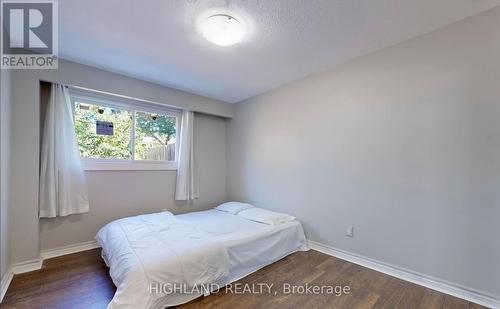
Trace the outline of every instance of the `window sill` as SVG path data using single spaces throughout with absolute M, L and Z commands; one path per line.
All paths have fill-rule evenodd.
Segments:
M 143 171 L 166 170 L 177 170 L 177 162 L 161 162 L 147 161 L 143 162 L 133 161 L 123 161 L 101 160 L 82 160 L 82 166 L 83 170 L 88 171 Z

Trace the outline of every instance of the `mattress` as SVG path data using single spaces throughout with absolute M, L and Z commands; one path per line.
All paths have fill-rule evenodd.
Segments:
M 146 298 L 152 296 L 143 294 L 154 277 L 154 282 L 197 284 L 215 283 L 221 287 L 244 277 L 294 252 L 308 250 L 307 244 L 301 224 L 297 220 L 275 226 L 267 225 L 249 220 L 227 213 L 215 210 L 208 210 L 174 216 L 167 212 L 140 216 L 119 220 L 103 228 L 96 237 L 103 250 L 103 257 L 110 268 L 110 274 L 118 290 L 108 308 L 160 308 L 182 304 L 203 295 L 202 291 L 174 291 L 153 300 Z M 129 280 L 134 275 L 146 273 L 154 271 L 154 276 L 144 276 L 143 280 Z M 171 220 L 174 224 L 165 225 L 166 220 Z M 132 226 L 131 232 L 126 231 Z M 151 263 L 155 264 L 153 269 Z
M 305 251 L 309 250 L 301 224 L 296 220 L 276 226 L 273 226 L 252 221 L 230 214 L 215 210 L 206 210 L 208 211 L 195 212 L 176 216 L 181 220 L 194 224 L 212 235 L 216 235 L 217 241 L 223 242 L 228 251 L 229 257 L 229 275 L 226 279 L 226 284 L 240 279 L 263 267 L 268 265 L 296 251 Z

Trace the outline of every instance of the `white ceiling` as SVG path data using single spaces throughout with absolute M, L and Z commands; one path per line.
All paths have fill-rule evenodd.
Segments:
M 59 0 L 60 40 L 59 54 L 63 58 L 90 65 L 232 103 L 263 93 L 271 89 L 313 73 L 330 69 L 349 60 L 437 29 L 500 4 L 500 0 L 147 0 Z M 235 46 L 221 47 L 208 42 L 195 31 L 196 18 L 209 10 L 218 8 L 229 10 L 244 18 L 252 30 L 245 41 Z

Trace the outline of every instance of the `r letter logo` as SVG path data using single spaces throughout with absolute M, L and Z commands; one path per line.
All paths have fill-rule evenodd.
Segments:
M 2 54 L 1 67 L 13 69 L 57 69 L 58 62 L 57 55 L 57 3 L 53 1 L 19 2 L 21 1 L 2 1 L 1 5 L 2 9 L 2 32 L 1 47 Z

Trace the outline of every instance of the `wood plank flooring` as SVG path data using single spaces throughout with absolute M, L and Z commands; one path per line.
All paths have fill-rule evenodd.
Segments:
M 239 294 L 231 293 L 223 288 L 219 293 L 200 298 L 178 307 L 183 309 L 206 308 L 378 308 L 415 308 L 478 309 L 484 307 L 404 281 L 315 251 L 311 250 L 293 254 L 238 281 L 238 285 L 233 285 L 233 293 L 240 287 L 259 287 L 264 283 L 273 284 L 272 293 L 267 293 L 266 287 L 263 294 Z M 15 276 L 0 307 L 4 309 L 17 308 L 67 308 L 76 309 L 80 308 L 95 309 L 105 308 L 115 292 L 115 288 L 108 274 L 108 270 L 101 258 L 99 249 L 82 252 L 46 260 L 41 270 Z M 304 286 L 306 282 L 310 285 L 350 286 L 350 293 L 338 297 L 331 293 L 318 295 L 286 293 L 285 284 Z

